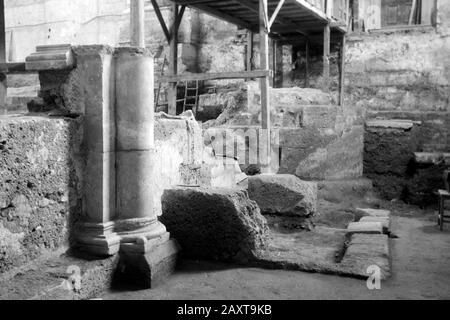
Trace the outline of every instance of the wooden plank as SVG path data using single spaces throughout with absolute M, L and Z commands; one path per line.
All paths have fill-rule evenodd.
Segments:
M 417 4 L 417 0 L 413 0 L 411 8 L 410 17 L 409 15 L 408 25 L 412 25 L 413 20 L 416 9 Z
M 144 27 L 145 19 L 144 0 L 133 0 L 130 4 L 130 9 L 131 31 L 131 45 L 138 47 L 145 47 L 145 25 Z
M 253 71 L 241 71 L 237 72 L 217 73 L 199 73 L 175 75 L 163 76 L 155 79 L 156 83 L 172 83 L 188 81 L 206 81 L 215 80 L 238 79 L 243 79 L 260 78 L 271 77 L 273 73 L 269 70 L 255 70 Z
M 0 72 L 3 73 L 7 73 L 9 74 L 14 73 L 33 73 L 34 71 L 31 72 L 26 70 L 25 65 L 26 65 L 25 62 L 18 62 L 14 63 L 0 63 Z
M 309 75 L 310 69 L 309 71 L 310 57 L 310 41 L 308 40 L 306 40 L 305 47 L 305 84 L 305 88 L 307 88 L 310 86 L 309 81 Z
M 346 38 L 344 34 L 342 38 L 341 47 L 339 53 L 340 70 L 339 87 L 339 102 L 340 106 L 344 106 L 344 98 L 345 78 L 345 68 L 346 42 Z
M 289 28 L 287 29 L 292 29 L 293 31 L 301 34 L 307 37 L 308 33 L 304 30 L 303 30 L 297 25 L 292 21 L 289 19 L 287 19 L 278 15 L 278 20 L 277 18 L 276 22 L 282 24 L 284 29 Z M 233 0 L 249 10 L 255 13 L 259 14 L 259 7 L 249 0 Z
M 270 129 L 271 131 L 270 112 L 269 81 L 269 76 L 266 76 L 260 79 L 261 95 L 261 99 L 262 135 L 260 136 L 261 142 L 261 169 L 262 173 L 271 173 L 270 163 L 271 165 L 271 136 Z M 267 0 L 259 0 L 259 18 L 260 40 L 260 66 L 261 70 L 269 71 L 269 53 L 268 49 L 269 45 L 268 36 L 268 32 L 265 26 L 264 16 L 268 9 L 267 4 Z
M 0 0 L 0 63 L 2 63 L 6 62 L 6 43 L 5 24 L 5 11 L 4 0 Z
M 168 42 L 170 42 L 171 35 L 170 34 L 168 29 L 161 12 L 158 3 L 155 1 L 157 0 L 151 0 L 155 13 L 157 17 L 165 35 Z
M 330 26 L 331 25 L 327 24 L 324 29 L 323 34 L 323 90 L 326 92 L 330 91 L 329 90 L 330 76 Z
M 176 76 L 178 72 L 178 30 L 176 27 L 178 16 L 178 4 L 173 3 L 172 6 L 172 22 L 171 35 L 169 43 L 170 48 L 169 59 L 169 75 Z M 176 115 L 177 111 L 177 82 L 170 82 L 168 88 L 168 114 L 172 115 Z

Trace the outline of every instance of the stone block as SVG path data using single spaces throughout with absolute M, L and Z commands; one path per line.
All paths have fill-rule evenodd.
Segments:
M 381 274 L 380 273 L 381 279 L 385 279 L 391 275 L 390 266 L 390 260 L 389 239 L 387 235 L 365 234 L 353 234 L 344 256 L 340 264 L 340 268 L 350 271 L 354 274 L 364 278 L 368 278 L 372 274 L 373 270 L 369 270 L 369 267 L 376 267 L 380 268 Z
M 295 175 L 303 179 L 310 180 L 325 180 L 348 179 L 362 178 L 363 168 L 364 132 L 363 126 L 353 126 L 350 130 L 346 131 L 340 136 L 332 135 L 323 139 L 329 141 L 326 145 L 314 144 L 314 148 L 308 147 L 309 152 L 301 158 L 297 159 L 296 167 L 290 169 L 294 171 Z
M 313 216 L 317 211 L 317 183 L 304 181 L 293 175 L 282 174 L 280 175 L 260 175 L 249 177 L 248 182 L 248 189 L 249 197 L 257 203 L 263 214 L 269 214 L 285 216 L 294 216 L 307 218 Z
M 352 222 L 354 223 L 350 223 L 347 229 L 347 234 L 382 234 L 383 232 L 383 226 L 381 222 Z
M 26 70 L 31 71 L 55 70 L 70 69 L 74 67 L 75 61 L 71 46 L 70 44 L 60 44 L 56 45 L 52 45 L 36 46 L 36 52 L 26 57 Z
M 161 222 L 165 224 L 168 230 L 179 243 L 183 251 L 184 256 L 190 258 L 242 262 L 255 259 L 263 249 L 267 246 L 269 238 L 269 229 L 265 218 L 260 214 L 260 210 L 255 202 L 249 199 L 247 192 L 243 190 L 202 188 L 184 188 L 181 187 L 164 191 L 162 199 L 163 214 L 160 218 Z
M 338 111 L 338 107 L 333 105 L 321 106 L 317 106 L 307 106 L 303 108 L 301 120 L 301 126 L 304 127 L 327 128 L 334 128 L 336 124 L 336 120 Z
M 125 281 L 128 283 L 133 283 L 143 289 L 154 288 L 166 280 L 175 270 L 177 263 L 179 250 L 180 250 L 178 243 L 174 240 L 164 241 L 162 244 L 156 246 L 144 254 L 127 252 L 121 253 L 118 269 L 118 274 L 117 276 L 120 281 Z
M 388 234 L 390 230 L 390 219 L 387 217 L 378 217 L 368 216 L 360 219 L 359 222 L 364 223 L 368 222 L 366 223 L 374 222 L 381 223 L 383 227 L 383 233 Z

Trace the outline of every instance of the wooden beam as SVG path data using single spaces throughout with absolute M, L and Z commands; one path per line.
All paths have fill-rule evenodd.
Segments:
M 340 58 L 340 69 L 339 90 L 339 102 L 340 106 L 344 106 L 344 97 L 345 77 L 345 69 L 346 41 L 346 37 L 344 34 L 342 38 L 341 47 L 339 52 Z
M 157 83 L 172 83 L 188 81 L 206 81 L 215 80 L 236 79 L 240 79 L 263 78 L 272 76 L 272 72 L 269 70 L 256 70 L 252 71 L 241 71 L 237 72 L 215 73 L 202 73 L 184 74 L 173 76 L 162 76 L 154 80 Z
M 6 44 L 5 23 L 4 0 L 0 0 L 0 63 L 6 63 Z M 6 73 L 0 72 L 0 115 L 8 113 L 7 112 L 6 100 L 7 96 L 7 77 Z
M 278 23 L 282 24 L 285 28 L 289 28 L 293 30 L 293 32 L 296 32 L 301 34 L 307 37 L 309 36 L 307 32 L 303 30 L 293 22 L 290 20 L 286 18 L 279 16 L 278 17 L 277 23 Z M 245 7 L 251 11 L 259 14 L 259 7 L 252 2 L 248 0 L 234 0 L 232 1 L 238 3 L 241 5 Z
M 310 44 L 309 40 L 306 40 L 305 47 L 305 88 L 307 88 L 310 86 L 309 81 L 309 76 L 310 52 Z
M 276 88 L 281 88 L 283 85 L 283 46 L 281 43 L 281 41 L 273 40 L 274 48 L 274 65 L 273 70 L 274 76 L 273 87 Z
M 168 42 L 170 42 L 171 35 L 170 34 L 168 29 L 161 12 L 158 4 L 156 0 L 151 0 L 155 13 L 163 30 L 165 36 Z
M 253 33 L 252 31 L 248 31 L 247 33 L 247 37 L 246 56 L 246 67 L 247 71 L 252 71 L 253 67 L 253 37 L 254 39 Z
M 260 79 L 261 95 L 261 99 L 262 135 L 260 136 L 261 148 L 261 169 L 262 173 L 271 173 L 271 136 L 270 107 L 269 84 L 269 75 Z M 260 39 L 260 66 L 261 70 L 269 70 L 269 53 L 268 49 L 269 45 L 268 36 L 268 32 L 265 26 L 264 17 L 266 12 L 268 11 L 268 0 L 259 0 L 259 17 Z
M 270 19 L 269 24 L 269 29 L 270 29 L 278 15 L 281 9 L 285 2 L 285 0 L 280 0 L 277 6 Z
M 330 25 L 328 24 L 324 27 L 323 36 L 323 91 L 328 92 L 330 88 L 329 89 L 330 79 Z
M 175 27 L 177 31 L 178 32 L 180 25 L 182 21 L 182 20 L 186 7 L 185 5 L 182 5 L 181 8 L 178 13 L 176 19 Z
M 408 25 L 412 25 L 417 4 L 417 0 L 413 0 L 411 8 L 411 12 L 410 13 Z
M 144 0 L 131 0 L 130 6 L 131 34 L 131 45 L 138 47 L 145 47 L 145 17 Z
M 170 48 L 169 61 L 169 74 L 172 76 L 176 76 L 178 72 L 178 30 L 176 26 L 178 18 L 178 13 L 179 5 L 173 2 L 172 7 L 172 22 L 171 35 L 169 43 Z M 177 82 L 170 82 L 168 88 L 168 114 L 172 115 L 176 115 L 177 111 Z

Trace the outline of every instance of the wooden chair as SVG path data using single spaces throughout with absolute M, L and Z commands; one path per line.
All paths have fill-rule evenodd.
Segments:
M 450 170 L 445 170 L 444 173 L 444 178 L 445 190 L 438 190 L 439 204 L 438 224 L 442 232 L 444 225 L 444 223 L 450 223 L 450 220 L 446 220 L 450 218 L 450 216 L 446 216 L 445 213 L 445 202 L 450 199 Z

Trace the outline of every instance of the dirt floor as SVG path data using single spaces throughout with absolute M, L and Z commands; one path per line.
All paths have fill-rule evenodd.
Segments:
M 216 263 L 192 261 L 184 261 L 179 270 L 163 285 L 152 290 L 134 291 L 129 287 L 107 293 L 101 298 L 110 300 L 119 299 L 149 299 L 153 300 L 164 299 L 268 299 L 432 299 L 450 299 L 450 224 L 443 233 L 438 230 L 435 214 L 431 211 L 426 211 L 393 203 L 386 203 L 382 207 L 392 210 L 393 216 L 392 230 L 398 238 L 391 240 L 393 277 L 381 283 L 381 290 L 368 290 L 364 280 L 328 275 L 295 271 L 269 270 L 237 267 Z

